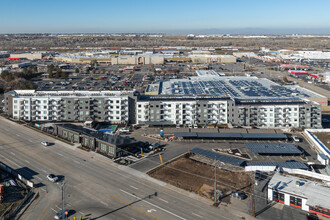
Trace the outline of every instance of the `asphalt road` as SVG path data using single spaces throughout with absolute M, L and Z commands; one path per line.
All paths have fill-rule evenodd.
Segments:
M 1 151 L 0 160 L 15 169 L 19 169 L 24 175 L 32 179 L 37 186 L 36 190 L 40 192 L 40 196 L 29 208 L 24 214 L 21 219 L 33 220 L 52 219 L 61 206 L 61 192 L 59 184 L 49 182 L 46 178 L 46 174 L 53 173 L 65 177 L 65 207 L 71 210 L 71 218 L 83 216 L 93 219 L 241 219 L 241 215 L 250 218 L 236 209 L 231 209 L 221 206 L 217 208 L 205 202 L 199 197 L 193 198 L 187 194 L 181 194 L 168 188 L 162 184 L 149 179 L 144 174 L 127 167 L 117 166 L 110 160 L 101 156 L 85 152 L 32 130 L 22 125 L 16 124 L 0 117 L 0 147 Z M 48 141 L 56 144 L 46 147 L 40 144 L 41 141 Z

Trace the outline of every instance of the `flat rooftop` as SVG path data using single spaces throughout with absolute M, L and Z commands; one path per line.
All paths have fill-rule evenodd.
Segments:
M 285 192 L 299 196 L 308 199 L 306 204 L 313 207 L 318 206 L 324 208 L 330 209 L 330 187 L 327 186 L 319 182 L 313 181 L 303 178 L 301 178 L 289 175 L 284 175 L 279 173 L 275 173 L 269 183 L 268 187 L 276 190 Z M 299 186 L 296 186 L 298 182 Z
M 159 95 L 199 95 L 215 96 L 219 95 L 234 98 L 262 99 L 263 98 L 309 98 L 324 98 L 324 96 L 298 86 L 283 86 L 264 78 L 250 77 L 231 77 L 225 76 L 221 77 L 212 76 L 208 77 L 193 77 L 189 79 L 173 79 L 156 83 L 154 84 L 159 85 Z
M 135 93 L 134 92 L 134 90 L 126 91 L 72 91 L 74 90 L 66 91 L 47 91 L 27 90 L 13 90 L 7 93 L 9 94 L 16 97 L 67 97 L 100 97 L 119 96 L 126 95 Z
M 209 77 L 211 76 L 216 77 L 222 76 L 226 75 L 222 73 L 218 73 L 213 70 L 197 70 L 195 71 L 199 78 L 200 77 Z

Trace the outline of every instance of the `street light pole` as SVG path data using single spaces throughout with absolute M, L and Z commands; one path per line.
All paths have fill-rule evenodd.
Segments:
M 64 207 L 64 201 L 65 197 L 64 188 L 65 182 L 63 181 L 61 185 L 62 197 L 62 220 L 64 220 L 65 213 L 63 212 L 65 212 Z
M 252 176 L 252 216 L 255 217 L 255 171 L 253 171 Z

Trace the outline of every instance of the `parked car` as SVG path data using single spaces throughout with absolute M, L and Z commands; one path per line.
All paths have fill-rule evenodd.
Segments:
M 246 194 L 241 192 L 233 191 L 231 195 L 233 198 L 236 198 L 240 200 L 243 200 L 247 198 L 247 195 Z
M 57 176 L 53 174 L 49 174 L 48 176 L 47 174 L 47 179 L 52 182 L 57 182 L 58 181 L 58 177 Z
M 50 143 L 46 141 L 42 141 L 41 144 L 45 146 L 49 146 L 50 144 Z
M 194 129 L 197 129 L 198 127 L 198 125 L 196 124 L 194 124 Z
M 67 212 L 68 214 L 69 210 L 65 210 L 63 214 L 62 210 L 59 211 L 58 211 L 54 217 L 54 219 L 62 219 L 62 215 L 66 213 Z
M 188 128 L 192 128 L 192 125 L 190 124 L 189 123 Z
M 178 124 L 177 123 L 176 128 L 180 128 L 180 124 Z

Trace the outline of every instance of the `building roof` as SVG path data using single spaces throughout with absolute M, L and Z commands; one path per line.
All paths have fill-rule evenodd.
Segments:
M 279 154 L 277 155 L 286 154 L 291 154 L 295 155 L 297 154 L 301 154 L 301 152 L 294 144 L 288 143 L 245 143 L 245 145 L 249 150 L 250 152 L 262 154 Z
M 117 97 L 123 96 L 134 93 L 134 90 L 124 91 L 82 91 L 72 91 L 74 90 L 68 91 L 47 91 L 27 90 L 13 90 L 7 93 L 13 95 L 11 96 L 20 97 L 27 97 L 25 96 L 34 97 L 44 98 L 51 97 L 70 97 L 77 98 L 90 97 L 88 98 L 95 97 L 108 97 L 119 96 Z
M 307 199 L 307 205 L 315 207 L 320 207 L 330 209 L 330 187 L 318 182 L 313 181 L 293 176 L 289 175 L 284 175 L 280 173 L 275 173 L 269 183 L 268 187 L 273 189 L 302 197 Z
M 191 138 L 198 138 L 203 139 L 201 138 L 221 139 L 240 139 L 259 140 L 261 139 L 266 140 L 280 140 L 287 139 L 287 135 L 286 135 L 282 133 L 214 133 L 194 132 L 174 132 L 174 136 L 176 137 Z
M 267 166 L 278 167 L 294 169 L 308 169 L 308 167 L 302 162 L 247 162 L 247 166 Z
M 95 138 L 108 143 L 112 145 L 114 145 L 118 147 L 125 145 L 136 143 L 137 143 L 137 141 L 132 139 L 116 135 L 111 135 L 106 133 L 102 131 L 98 131 L 93 129 L 90 129 L 85 127 L 79 126 L 72 124 L 57 124 L 56 126 L 62 127 L 66 129 L 71 130 L 80 134 Z
M 248 99 L 265 98 L 272 98 L 276 99 L 289 98 L 296 98 L 325 97 L 321 95 L 302 88 L 298 86 L 283 86 L 264 78 L 250 77 L 231 77 L 229 76 L 217 77 L 213 76 L 193 77 L 190 79 L 172 79 L 155 83 L 155 84 L 159 85 L 159 95 L 197 95 L 226 96 L 232 98 L 244 98 Z
M 190 151 L 190 152 L 196 154 L 207 157 L 208 158 L 215 159 L 218 161 L 224 162 L 227 163 L 238 166 L 243 166 L 245 162 L 245 161 L 240 159 L 224 155 L 220 154 L 210 151 L 204 150 L 199 148 L 195 148 Z

